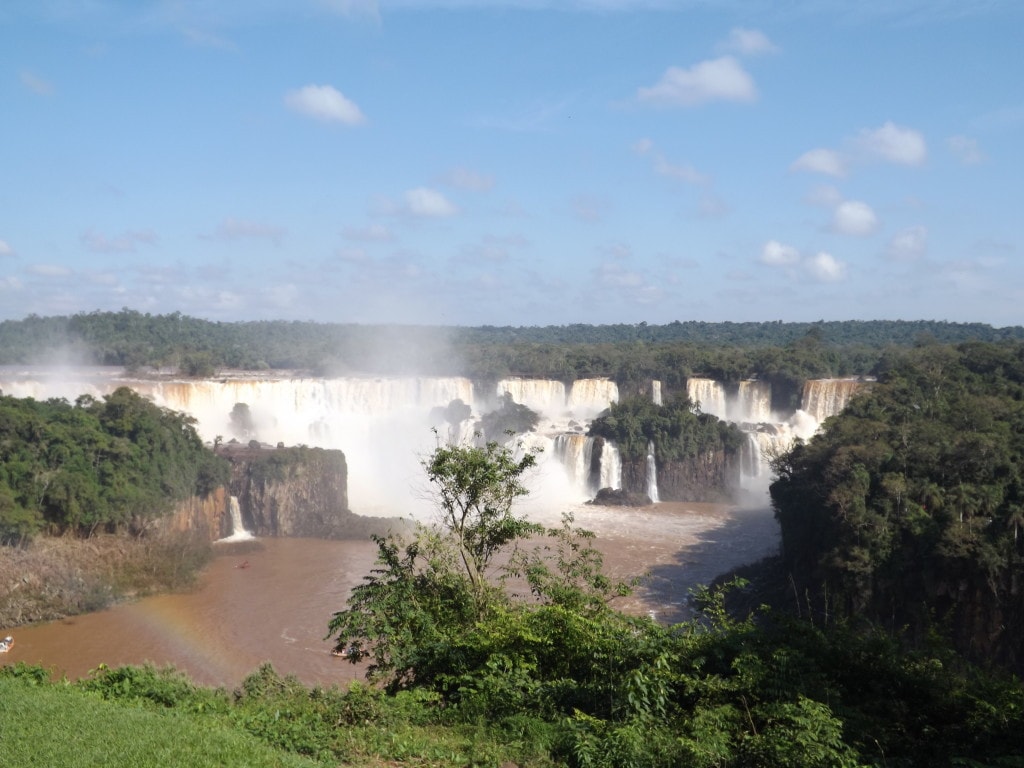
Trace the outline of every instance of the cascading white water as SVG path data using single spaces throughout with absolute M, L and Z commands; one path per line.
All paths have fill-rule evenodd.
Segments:
M 616 445 L 609 441 L 605 441 L 602 446 L 600 468 L 599 488 L 605 488 L 620 489 L 622 485 L 622 468 L 621 455 Z
M 765 423 L 773 421 L 771 409 L 771 388 L 770 383 L 756 380 L 739 381 L 736 397 L 727 403 L 728 420 L 738 423 Z
M 220 542 L 229 542 L 249 540 L 253 538 L 252 533 L 245 529 L 242 517 L 239 501 L 236 496 L 229 496 L 229 511 L 232 524 L 232 533 L 228 536 L 218 540 Z
M 573 382 L 568 395 L 567 406 L 576 418 L 592 418 L 619 400 L 619 392 L 617 384 L 613 381 L 606 379 L 581 379 Z
M 687 394 L 691 402 L 699 405 L 701 412 L 713 415 L 720 419 L 726 419 L 728 415 L 728 408 L 725 387 L 719 382 L 711 379 L 699 378 L 689 378 L 687 382 Z
M 575 433 L 559 434 L 554 438 L 553 453 L 565 469 L 571 488 L 582 498 L 590 498 L 601 488 L 621 489 L 621 459 L 618 451 L 614 444 L 603 440 L 598 470 L 594 471 L 594 451 L 598 439 Z
M 565 468 L 571 486 L 584 494 L 589 493 L 589 477 L 593 446 L 593 439 L 577 433 L 557 435 L 554 440 L 553 451 L 555 456 Z
M 508 393 L 516 403 L 524 405 L 538 413 L 549 414 L 562 414 L 566 408 L 566 394 L 565 385 L 559 381 L 544 379 L 530 379 L 517 378 L 501 380 L 497 383 L 496 394 L 500 397 Z
M 459 377 L 411 377 L 275 378 L 239 373 L 216 380 L 133 379 L 112 368 L 93 368 L 69 370 L 0 368 L 0 390 L 9 395 L 42 399 L 61 397 L 73 401 L 83 393 L 99 398 L 120 386 L 129 386 L 158 404 L 194 416 L 200 437 L 211 443 L 216 437 L 341 449 L 347 458 L 349 499 L 353 510 L 365 514 L 420 514 L 424 496 L 420 460 L 437 445 L 431 427 L 437 428 L 442 441 L 470 442 L 479 414 L 492 403 L 492 396 L 478 397 L 471 380 Z M 605 441 L 601 455 L 599 478 L 593 477 L 592 441 L 584 437 L 587 422 L 619 398 L 617 385 L 606 379 L 577 380 L 568 390 L 560 381 L 515 378 L 501 381 L 496 390 L 541 413 L 540 432 L 529 437 L 527 442 L 549 449 L 539 457 L 550 475 L 556 472 L 565 476 L 557 485 L 572 500 L 604 487 L 621 488 L 621 462 L 616 445 Z M 785 420 L 770 413 L 771 391 L 768 382 L 739 382 L 733 398 L 719 381 L 695 378 L 687 381 L 687 394 L 708 413 L 745 424 L 751 434 L 743 461 L 745 480 L 768 476 L 760 456 L 768 442 L 776 447 L 795 436 L 810 437 L 820 422 L 842 409 L 862 383 L 854 380 L 821 380 L 806 383 L 803 408 Z M 451 414 L 437 414 L 456 399 L 469 406 L 472 416 L 454 425 L 447 420 Z M 236 404 L 246 404 L 250 422 L 243 429 L 231 419 Z M 651 381 L 651 400 L 661 401 L 661 382 Z M 554 450 L 558 434 L 571 448 Z
M 648 445 L 646 461 L 646 478 L 647 494 L 651 501 L 656 503 L 660 501 L 658 493 L 657 474 L 655 451 L 653 441 L 649 441 Z
M 656 405 L 663 405 L 662 388 L 662 382 L 658 380 L 652 380 L 651 385 L 651 396 L 652 402 Z
M 859 380 L 855 379 L 820 379 L 805 381 L 801 405 L 801 409 L 814 418 L 819 425 L 827 418 L 841 412 L 856 392 L 860 390 L 864 383 Z

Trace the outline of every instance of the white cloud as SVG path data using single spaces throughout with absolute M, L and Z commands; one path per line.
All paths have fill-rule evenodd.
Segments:
M 763 246 L 760 258 L 760 262 L 773 266 L 789 266 L 798 263 L 800 259 L 799 251 L 794 247 L 782 244 L 774 240 L 770 240 Z
M 821 282 L 837 282 L 843 280 L 846 275 L 846 265 L 828 253 L 824 252 L 820 252 L 813 257 L 807 260 L 806 265 L 808 272 L 817 280 Z
M 3 240 L 0 240 L 0 256 L 11 256 L 15 254 L 13 247 L 7 242 Z
M 23 284 L 21 280 L 14 276 L 8 276 L 0 279 L 0 289 L 8 291 L 19 291 L 23 289 Z
M 927 147 L 923 136 L 919 131 L 895 125 L 891 121 L 874 130 L 868 129 L 862 130 L 855 143 L 866 155 L 900 165 L 917 166 L 922 165 L 927 157 Z
M 752 56 L 779 52 L 779 48 L 762 32 L 758 30 L 742 28 L 735 28 L 730 31 L 728 39 L 719 46 L 720 50 L 733 52 L 741 55 Z
M 453 216 L 458 212 L 458 208 L 440 193 L 435 190 L 421 187 L 407 191 L 405 197 L 408 212 L 415 216 L 437 218 Z
M 658 83 L 650 87 L 638 88 L 637 98 L 640 102 L 666 106 L 693 106 L 712 101 L 726 101 L 749 102 L 756 99 L 757 93 L 753 80 L 736 59 L 729 55 L 717 59 L 702 61 L 687 69 L 672 66 L 668 68 Z
M 451 171 L 446 180 L 451 186 L 472 191 L 487 191 L 494 187 L 494 180 L 491 176 L 466 168 L 456 168 Z
M 290 91 L 285 95 L 285 104 L 294 111 L 319 120 L 354 125 L 365 122 L 365 118 L 359 107 L 330 85 L 307 85 L 299 89 Z
M 951 136 L 947 141 L 947 148 L 965 165 L 977 165 L 982 163 L 986 159 L 984 154 L 979 148 L 976 140 L 962 135 Z
M 84 246 L 91 251 L 98 253 L 120 253 L 135 252 L 137 245 L 155 245 L 158 239 L 155 233 L 149 230 L 139 231 L 129 231 L 110 239 L 105 235 L 90 229 L 83 233 L 80 239 Z
M 23 86 L 35 93 L 41 95 L 49 95 L 53 93 L 54 89 L 52 84 L 31 72 L 27 71 L 20 72 L 19 79 Z
M 890 259 L 904 261 L 915 260 L 925 255 L 927 251 L 927 229 L 922 226 L 914 226 L 900 232 L 893 236 L 888 245 L 887 255 Z
M 818 148 L 809 151 L 800 156 L 791 166 L 791 170 L 816 172 L 836 177 L 845 177 L 847 170 L 845 161 L 841 154 L 833 150 Z
M 878 228 L 878 220 L 873 210 L 866 203 L 859 201 L 846 201 L 839 204 L 834 211 L 832 226 L 835 231 L 843 234 L 861 236 L 872 234 Z

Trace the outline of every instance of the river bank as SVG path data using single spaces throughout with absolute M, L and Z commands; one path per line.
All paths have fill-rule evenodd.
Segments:
M 214 550 L 208 538 L 187 532 L 164 532 L 140 538 L 127 534 L 102 534 L 83 539 L 72 537 L 40 537 L 23 547 L 0 546 L 0 629 L 8 629 L 32 623 L 55 620 L 99 610 L 122 601 L 156 593 L 183 589 L 192 585 L 201 569 L 210 562 Z

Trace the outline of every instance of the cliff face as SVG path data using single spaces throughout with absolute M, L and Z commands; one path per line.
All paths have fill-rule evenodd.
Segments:
M 696 457 L 681 460 L 657 461 L 657 480 L 658 494 L 661 501 L 721 502 L 730 500 L 739 488 L 739 465 L 723 451 L 715 451 Z M 622 460 L 622 488 L 628 492 L 647 493 L 646 460 L 642 459 Z
M 212 541 L 232 533 L 230 517 L 228 513 L 228 494 L 226 488 L 219 488 L 205 497 L 193 497 L 180 503 L 172 514 L 159 520 L 158 526 L 162 532 L 175 533 L 192 533 Z
M 244 528 L 257 536 L 279 536 L 321 538 L 367 538 L 373 534 L 383 535 L 400 524 L 397 520 L 354 515 L 348 508 L 347 487 L 347 466 L 344 454 L 338 450 L 302 447 L 286 448 L 243 447 L 230 445 L 220 447 L 219 453 L 230 461 L 232 468 L 230 493 L 238 499 Z
M 339 538 L 348 536 L 352 514 L 347 507 L 347 465 L 342 451 L 300 447 L 295 448 L 223 447 L 218 452 L 230 461 L 232 468 L 230 493 L 238 499 L 245 528 L 257 536 L 284 536 L 326 538 Z

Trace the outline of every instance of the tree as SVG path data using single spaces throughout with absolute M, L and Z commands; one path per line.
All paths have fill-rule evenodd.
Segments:
M 488 587 L 487 571 L 495 554 L 511 542 L 542 532 L 543 528 L 513 514 L 512 507 L 515 501 L 529 492 L 522 482 L 522 475 L 536 464 L 536 454 L 528 450 L 518 460 L 510 448 L 489 440 L 484 446 L 456 445 L 440 445 L 423 464 L 428 478 L 433 485 L 442 529 L 452 536 L 465 576 L 471 584 L 479 613 L 484 609 Z
M 378 550 L 378 566 L 353 591 L 345 610 L 334 613 L 328 627 L 328 638 L 336 638 L 336 649 L 353 659 L 372 655 L 371 677 L 386 679 L 393 689 L 416 682 L 422 684 L 444 674 L 450 674 L 461 661 L 450 649 L 460 645 L 483 615 L 508 599 L 491 572 L 495 555 L 518 540 L 544 530 L 513 512 L 514 502 L 528 493 L 522 476 L 537 463 L 532 450 L 517 456 L 512 449 L 492 441 L 482 446 L 441 444 L 422 463 L 435 493 L 438 516 L 435 526 L 420 525 L 411 540 L 403 542 L 399 536 L 374 537 Z

